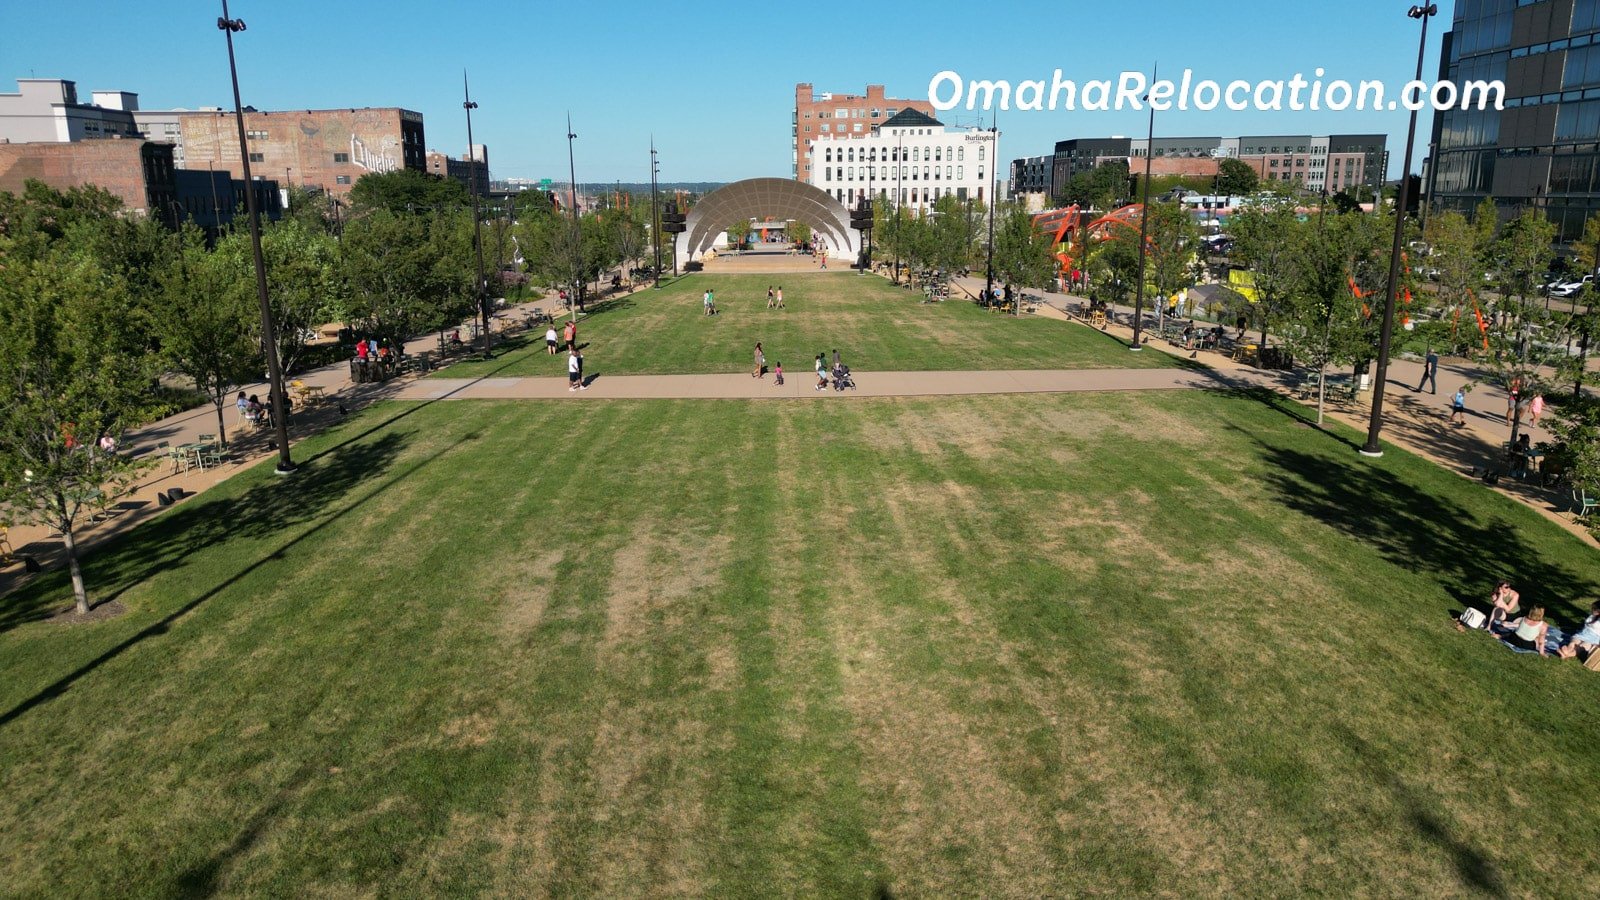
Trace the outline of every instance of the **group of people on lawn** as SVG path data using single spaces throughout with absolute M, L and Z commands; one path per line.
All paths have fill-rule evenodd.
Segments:
M 1547 641 L 1549 628 L 1544 607 L 1534 606 L 1526 615 L 1516 616 L 1520 609 L 1520 595 L 1507 581 L 1501 580 L 1490 597 L 1490 609 L 1482 624 L 1482 628 L 1514 648 L 1548 656 Z M 1557 657 L 1563 659 L 1579 659 L 1588 665 L 1590 657 L 1600 652 L 1600 601 L 1596 601 L 1578 631 L 1566 637 L 1556 650 Z M 1456 626 L 1463 631 L 1469 629 L 1468 618 L 1482 617 L 1482 612 L 1474 610 L 1464 614 Z

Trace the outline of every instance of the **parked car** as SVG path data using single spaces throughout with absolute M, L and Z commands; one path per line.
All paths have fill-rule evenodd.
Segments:
M 1547 292 L 1551 297 L 1560 298 L 1568 298 L 1574 296 L 1586 285 L 1592 283 L 1594 279 L 1594 275 L 1588 275 L 1576 280 L 1565 281 L 1548 288 Z

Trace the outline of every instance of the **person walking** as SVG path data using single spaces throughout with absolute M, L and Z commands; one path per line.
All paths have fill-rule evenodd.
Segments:
M 1452 399 L 1450 418 L 1449 421 L 1453 424 L 1459 426 L 1466 425 L 1464 417 L 1466 396 L 1465 398 L 1466 387 L 1462 386 L 1454 395 Z
M 774 367 L 775 381 L 775 386 L 783 386 L 784 382 L 783 371 L 781 361 L 775 361 Z
M 838 370 L 840 366 L 840 356 L 839 352 L 836 348 L 832 350 L 832 367 L 834 370 Z
M 781 285 L 777 288 L 775 296 L 776 302 L 776 308 L 782 309 L 785 308 L 783 292 Z
M 1540 418 L 1544 410 L 1545 402 L 1542 393 L 1535 392 L 1528 405 L 1531 421 L 1531 425 L 1537 426 Z
M 1507 426 L 1511 425 L 1514 417 L 1519 421 L 1521 413 L 1520 398 L 1523 387 L 1523 381 L 1521 376 L 1516 376 L 1511 381 L 1508 387 L 1508 405 L 1505 420 Z
M 552 323 L 548 328 L 545 337 L 547 345 L 547 355 L 556 355 L 558 344 L 558 334 Z
M 767 308 L 771 309 L 775 308 L 775 293 L 771 285 L 768 287 L 767 294 Z
M 703 292 L 703 315 L 707 316 L 711 315 L 712 294 L 709 288 Z
M 754 369 L 751 376 L 759 378 L 764 377 L 765 367 L 765 361 L 763 349 L 761 342 L 757 342 L 753 351 Z
M 1420 393 L 1425 385 L 1431 385 L 1430 394 L 1437 394 L 1437 383 L 1436 378 L 1439 359 L 1437 352 L 1430 347 L 1426 353 L 1422 378 L 1414 392 Z
M 815 370 L 818 380 L 815 390 L 821 391 L 827 387 L 828 381 L 827 371 L 824 354 L 818 353 L 815 359 Z
M 563 338 L 569 352 L 576 353 L 576 342 L 577 326 L 575 320 L 569 319 L 563 329 Z

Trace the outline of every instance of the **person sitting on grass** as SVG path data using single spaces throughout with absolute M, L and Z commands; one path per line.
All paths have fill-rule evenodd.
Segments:
M 1586 657 L 1600 649 L 1600 601 L 1596 601 L 1591 607 L 1591 611 L 1578 632 L 1570 637 L 1558 650 L 1558 656 L 1563 659 L 1576 658 L 1581 650 Z
M 1513 633 L 1501 636 L 1503 641 L 1517 649 L 1536 651 L 1542 656 L 1547 656 L 1545 639 L 1548 631 L 1548 624 L 1544 621 L 1545 611 L 1543 607 L 1534 607 L 1527 616 L 1521 617 L 1509 623 Z
M 1497 622 L 1504 625 L 1509 618 L 1519 611 L 1520 594 L 1510 586 L 1508 581 L 1500 580 L 1490 598 L 1492 607 L 1485 628 L 1493 634 Z

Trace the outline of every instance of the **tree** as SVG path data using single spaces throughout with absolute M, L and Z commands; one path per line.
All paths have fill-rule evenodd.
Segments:
M 432 209 L 463 208 L 471 205 L 471 198 L 464 185 L 454 179 L 436 176 L 409 169 L 398 169 L 387 173 L 371 173 L 361 176 L 351 188 L 348 201 L 358 210 L 383 209 L 395 213 L 428 211 Z
M 1370 311 L 1350 289 L 1357 266 L 1377 252 L 1377 235 L 1368 216 L 1336 214 L 1318 226 L 1302 225 L 1292 237 L 1293 287 L 1285 307 L 1280 339 L 1302 363 L 1318 372 L 1317 423 L 1320 427 L 1324 420 L 1326 372 L 1330 366 L 1339 363 L 1350 364 L 1369 357 L 1372 351 Z
M 1600 318 L 1593 306 L 1597 293 L 1592 281 L 1585 284 L 1572 302 L 1571 312 L 1566 323 L 1567 333 L 1579 342 L 1577 355 L 1563 354 L 1558 368 L 1561 376 L 1572 381 L 1574 399 L 1581 397 L 1590 349 L 1600 337 Z M 1586 222 L 1583 236 L 1574 244 L 1573 249 L 1579 273 L 1586 275 L 1594 274 L 1600 264 L 1600 217 L 1591 217 Z
M 1198 238 L 1198 229 L 1193 219 L 1180 203 L 1151 203 L 1148 211 L 1146 276 L 1161 309 L 1165 308 L 1166 299 L 1194 282 L 1198 262 L 1195 251 Z
M 1600 492 L 1600 401 L 1582 394 L 1555 409 L 1549 420 L 1549 427 L 1557 443 L 1561 460 L 1573 486 L 1591 494 Z
M 262 243 L 278 353 L 283 372 L 291 373 L 303 352 L 307 336 L 316 326 L 336 319 L 345 307 L 345 287 L 338 262 L 338 242 L 334 237 L 294 219 L 284 219 L 263 229 Z M 228 268 L 227 289 L 247 298 L 243 302 L 258 304 L 248 232 L 236 230 L 220 241 L 215 251 Z M 259 316 L 252 319 L 256 339 L 260 341 Z
M 0 273 L 0 504 L 23 521 L 54 526 L 63 536 L 77 613 L 86 614 L 90 607 L 77 547 L 76 526 L 85 507 L 102 507 L 127 489 L 142 464 L 100 444 L 101 438 L 115 439 L 140 420 L 150 374 L 147 356 L 131 351 L 123 334 L 132 305 L 124 280 L 84 255 L 56 250 L 35 261 L 12 256 Z
M 227 447 L 224 409 L 230 393 L 237 387 L 251 381 L 262 369 L 261 344 L 254 338 L 259 311 L 229 281 L 236 275 L 219 259 L 204 250 L 204 235 L 191 225 L 177 234 L 178 258 L 159 276 L 163 291 L 154 322 L 161 344 L 163 361 L 191 379 L 215 406 L 219 440 Z
M 1468 329 L 1475 330 L 1479 310 L 1476 290 L 1482 287 L 1488 249 L 1486 237 L 1481 230 L 1459 212 L 1447 210 L 1434 213 L 1428 221 L 1423 239 L 1432 252 L 1426 258 L 1426 265 L 1437 271 L 1438 288 L 1436 295 L 1446 316 L 1450 319 L 1454 343 L 1458 346 L 1464 342 L 1460 334 L 1463 323 Z
M 1492 353 L 1489 362 L 1495 381 L 1508 389 L 1520 382 L 1523 399 L 1542 389 L 1544 366 L 1555 362 L 1551 345 L 1538 339 L 1549 317 L 1539 302 L 1538 286 L 1552 259 L 1555 225 L 1531 207 L 1504 225 L 1491 251 L 1499 280 L 1500 296 L 1494 303 L 1495 323 L 1488 336 Z M 1520 428 L 1520 414 L 1512 417 L 1511 443 L 1516 442 Z
M 1220 160 L 1218 167 L 1217 190 L 1220 195 L 1229 196 L 1249 196 L 1257 191 L 1259 184 L 1259 177 L 1254 169 L 1240 160 L 1232 158 Z
M 742 218 L 729 223 L 726 231 L 730 249 L 739 249 L 743 247 L 751 227 L 751 221 L 747 218 Z
M 932 267 L 947 273 L 966 268 L 970 263 L 973 252 L 973 231 L 966 217 L 965 203 L 952 195 L 947 194 L 935 201 L 933 208 L 927 216 L 927 261 Z
M 615 210 L 608 216 L 614 256 L 619 260 L 629 283 L 632 284 L 632 271 L 645 249 L 645 233 L 641 224 L 628 212 L 621 210 Z
M 1284 311 L 1289 295 L 1294 288 L 1296 251 L 1294 236 L 1301 225 L 1292 207 L 1286 205 L 1252 206 L 1243 209 L 1233 218 L 1229 229 L 1234 238 L 1232 258 L 1248 267 L 1254 294 L 1254 314 L 1261 328 L 1260 346 L 1266 348 L 1270 329 L 1276 317 Z
M 788 234 L 791 241 L 800 244 L 808 244 L 812 236 L 812 229 L 810 225 L 804 222 L 796 221 L 789 224 Z
M 380 210 L 349 223 L 340 246 L 341 269 L 348 287 L 341 318 L 356 328 L 397 345 L 412 334 L 455 321 L 475 311 L 476 262 L 472 255 L 470 215 L 426 218 Z
M 1075 204 L 1086 209 L 1108 210 L 1127 195 L 1129 170 L 1126 162 L 1118 160 L 1104 163 L 1084 172 L 1074 175 L 1063 190 L 1058 202 L 1064 206 Z
M 1034 228 L 1032 216 L 1020 207 L 1013 206 L 1006 210 L 996 224 L 993 257 L 996 271 L 1005 282 L 1031 288 L 1042 289 L 1049 286 L 1056 271 L 1056 264 L 1048 238 Z

